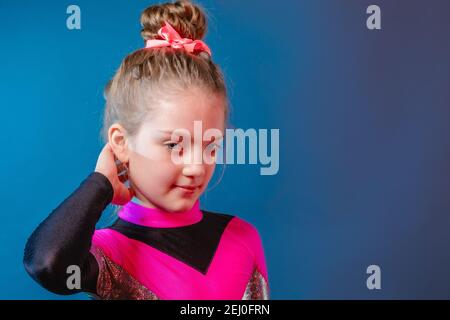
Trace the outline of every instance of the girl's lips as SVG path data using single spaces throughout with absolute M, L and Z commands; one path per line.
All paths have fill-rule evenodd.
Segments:
M 176 185 L 176 187 L 186 192 L 193 192 L 200 188 L 202 186 L 182 186 Z

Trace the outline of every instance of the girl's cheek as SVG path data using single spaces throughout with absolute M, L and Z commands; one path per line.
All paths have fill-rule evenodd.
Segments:
M 156 164 L 168 162 L 171 160 L 171 152 L 166 146 L 159 144 L 148 144 L 144 146 L 137 145 L 135 149 L 131 151 L 138 157 L 151 163 Z

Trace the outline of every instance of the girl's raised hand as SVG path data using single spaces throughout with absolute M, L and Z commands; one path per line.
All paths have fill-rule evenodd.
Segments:
M 117 159 L 112 150 L 109 144 L 110 143 L 106 143 L 101 152 L 98 158 L 95 170 L 95 172 L 99 172 L 107 177 L 112 185 L 114 190 L 114 195 L 112 201 L 113 204 L 118 205 L 123 205 L 130 201 L 135 194 L 132 188 L 127 188 L 124 183 L 128 180 L 128 174 L 127 169 L 124 164 L 120 163 Z

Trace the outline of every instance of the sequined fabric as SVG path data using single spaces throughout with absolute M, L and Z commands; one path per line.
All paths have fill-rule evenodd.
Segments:
M 101 249 L 93 247 L 91 251 L 94 255 L 99 265 L 99 275 L 97 285 L 97 294 L 88 293 L 92 299 L 109 300 L 159 300 L 159 298 L 151 291 L 145 287 L 135 279 L 125 270 L 120 266 L 112 261 L 105 255 Z M 247 284 L 242 300 L 269 300 L 269 291 L 267 282 L 260 272 L 255 268 Z
M 267 282 L 260 272 L 255 268 L 245 290 L 242 300 L 269 300 L 269 291 Z
M 96 258 L 99 265 L 99 275 L 97 285 L 97 295 L 90 294 L 91 297 L 95 299 L 108 300 L 159 300 L 159 298 L 135 279 L 127 272 L 123 268 L 112 261 L 104 254 L 102 250 L 94 246 L 91 251 Z
M 103 252 L 100 248 L 93 246 L 91 250 L 95 257 L 99 265 L 99 276 L 97 284 L 97 294 L 88 293 L 92 299 L 109 300 L 160 300 L 152 291 L 148 289 L 135 279 L 125 270 L 119 265 L 110 260 Z M 247 284 L 242 300 L 269 300 L 269 293 L 268 285 L 262 274 L 255 268 Z

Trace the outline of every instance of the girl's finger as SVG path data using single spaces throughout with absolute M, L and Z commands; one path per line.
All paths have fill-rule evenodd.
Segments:
M 106 144 L 102 151 L 103 156 L 107 158 L 107 159 L 111 159 L 113 162 L 115 156 L 112 150 L 110 145 L 108 144 Z

